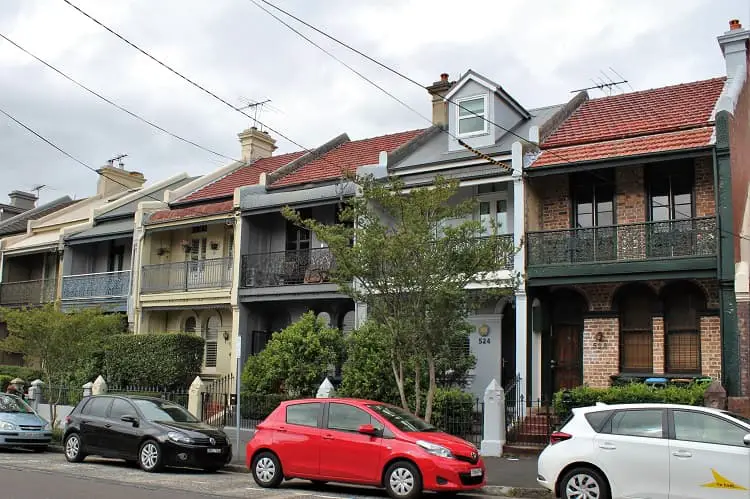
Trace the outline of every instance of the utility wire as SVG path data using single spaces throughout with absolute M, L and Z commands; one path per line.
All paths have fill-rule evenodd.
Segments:
M 5 35 L 0 32 L 0 37 L 26 54 L 81 88 L 109 104 L 135 118 L 168 135 L 204 151 L 231 161 L 237 162 L 241 161 L 213 150 L 169 131 L 155 123 L 127 109 L 108 98 L 86 86 L 46 61 L 35 55 Z
M 0 109 L 0 113 L 28 132 L 44 142 L 51 147 L 55 149 L 62 154 L 77 163 L 99 175 L 112 181 L 127 189 L 128 191 L 132 190 L 132 186 L 129 186 L 115 179 L 108 176 L 79 159 L 39 133 L 12 115 L 1 108 Z M 162 203 L 164 201 L 155 197 L 150 194 L 146 194 L 145 196 Z
M 256 0 L 248 0 L 255 5 L 306 41 L 326 54 L 333 59 L 382 92 L 432 125 L 432 119 L 426 116 L 369 78 L 349 64 L 345 62 L 301 32 L 278 16 L 263 6 Z M 508 164 L 495 160 L 489 156 L 483 154 L 467 145 L 453 133 L 441 127 L 441 131 L 446 133 L 451 137 L 458 141 L 461 145 L 473 153 L 497 165 L 505 168 L 510 171 L 515 170 Z

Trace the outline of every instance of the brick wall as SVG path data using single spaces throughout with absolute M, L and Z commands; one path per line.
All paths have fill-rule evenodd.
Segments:
M 701 350 L 702 374 L 710 376 L 715 379 L 720 379 L 721 369 L 721 345 L 720 318 L 717 316 L 705 316 L 701 318 Z
M 539 195 L 541 207 L 541 230 L 546 230 L 565 229 L 570 227 L 571 209 L 569 179 L 569 175 L 557 175 L 535 179 L 535 189 Z
M 624 224 L 642 222 L 646 221 L 646 202 L 644 180 L 644 170 L 642 166 L 635 167 L 619 168 L 615 171 L 616 191 L 616 220 L 618 224 Z
M 695 195 L 696 217 L 707 217 L 716 215 L 716 209 L 714 185 L 713 166 L 711 157 L 703 157 L 695 160 Z
M 746 82 L 739 96 L 734 114 L 730 119 L 729 126 L 731 177 L 732 207 L 734 228 L 732 232 L 741 233 L 745 206 L 750 176 L 750 86 Z M 735 263 L 740 260 L 739 238 L 734 238 Z
M 664 319 L 660 316 L 653 316 L 652 321 L 653 347 L 652 356 L 653 354 L 653 372 L 658 373 L 664 373 L 664 346 L 665 336 Z
M 737 307 L 738 325 L 740 356 L 740 373 L 741 395 L 750 396 L 750 306 L 750 302 L 737 300 Z
M 609 387 L 611 382 L 610 375 L 617 373 L 619 368 L 619 322 L 617 318 L 586 318 L 584 322 L 583 341 L 583 383 L 592 387 Z M 600 332 L 604 336 L 601 342 L 597 341 L 597 336 Z

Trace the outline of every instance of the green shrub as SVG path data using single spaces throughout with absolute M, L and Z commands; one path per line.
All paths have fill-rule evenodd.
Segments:
M 0 365 L 0 375 L 6 375 L 11 377 L 11 379 L 20 378 L 30 385 L 31 381 L 42 378 L 42 374 L 41 370 L 28 367 Z
M 15 377 L 7 375 L 3 374 L 0 374 L 0 392 L 5 392 L 10 382 Z
M 137 385 L 142 386 L 156 386 L 168 389 L 186 387 L 200 373 L 203 359 L 204 341 L 201 337 L 190 334 L 123 334 L 110 337 L 105 343 L 104 362 L 105 377 L 111 386 Z
M 242 373 L 242 382 L 243 392 L 259 394 L 280 393 L 300 397 L 313 396 L 328 373 L 331 366 L 335 366 L 340 360 L 343 352 L 343 339 L 341 333 L 336 329 L 329 327 L 312 312 L 307 312 L 299 320 L 280 332 L 274 334 L 262 352 L 248 358 Z
M 250 393 L 242 393 L 240 401 L 240 411 L 242 419 L 249 419 L 259 423 L 271 414 L 280 404 L 280 403 L 288 398 L 280 394 L 275 394 L 261 395 Z
M 572 408 L 589 406 L 594 405 L 598 402 L 609 404 L 636 403 L 665 403 L 691 405 L 701 405 L 707 385 L 703 383 L 693 383 L 687 386 L 668 386 L 664 388 L 655 388 L 642 383 L 630 383 L 626 385 L 603 388 L 578 387 L 567 391 L 570 399 L 566 402 L 563 396 L 565 391 L 555 393 L 553 401 L 555 413 L 562 417 L 566 416 Z
M 475 398 L 472 394 L 464 392 L 458 389 L 446 389 L 438 388 L 435 394 L 433 405 L 432 424 L 444 431 L 453 435 L 465 438 L 472 434 L 472 428 L 478 416 L 475 414 L 476 402 Z

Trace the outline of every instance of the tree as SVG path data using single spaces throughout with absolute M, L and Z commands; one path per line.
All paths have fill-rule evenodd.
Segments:
M 111 335 L 122 332 L 124 327 L 122 314 L 105 314 L 96 309 L 84 309 L 65 313 L 55 304 L 47 304 L 38 308 L 0 310 L 0 317 L 7 323 L 8 336 L 0 342 L 0 349 L 22 354 L 26 362 L 38 362 L 43 375 L 43 381 L 49 394 L 49 400 L 53 421 L 56 415 L 54 407 L 58 404 L 62 395 L 62 388 L 76 371 L 86 367 L 87 362 L 101 354 L 104 340 Z
M 343 339 L 338 329 L 328 327 L 322 320 L 317 318 L 313 312 L 307 312 L 300 319 L 283 330 L 274 334 L 262 352 L 248 358 L 242 374 L 243 392 L 259 394 L 282 393 L 295 397 L 314 396 L 319 386 L 332 366 L 336 366 L 342 357 L 343 347 Z
M 498 236 L 496 225 L 484 232 L 481 223 L 471 219 L 477 201 L 451 202 L 458 189 L 458 182 L 438 177 L 432 186 L 412 189 L 407 193 L 401 179 L 393 178 L 382 181 L 369 176 L 348 176 L 359 186 L 359 195 L 347 200 L 339 216 L 342 223 L 327 225 L 312 219 L 301 219 L 298 213 L 287 207 L 283 212 L 286 218 L 313 231 L 319 239 L 327 244 L 334 258 L 333 278 L 343 292 L 355 300 L 366 304 L 368 316 L 388 333 L 389 358 L 393 375 L 403 407 L 409 409 L 405 384 L 410 362 L 421 358 L 428 369 L 428 388 L 424 413 L 426 420 L 430 420 L 438 373 L 438 359 L 455 344 L 456 331 L 467 330 L 466 315 L 479 300 L 467 291 L 467 285 L 481 282 L 482 294 L 501 294 L 513 289 L 516 278 L 502 278 L 498 270 L 516 251 L 511 240 Z M 420 414 L 422 362 L 413 362 L 416 413 Z

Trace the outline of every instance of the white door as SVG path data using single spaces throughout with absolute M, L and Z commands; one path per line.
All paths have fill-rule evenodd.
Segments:
M 498 235 L 511 233 L 508 216 L 507 203 L 507 199 L 493 199 L 491 200 L 483 200 L 479 202 L 479 218 L 482 225 L 483 234 L 488 235 L 492 234 L 492 222 L 494 221 Z
M 674 434 L 670 440 L 670 498 L 691 499 L 699 499 L 745 498 L 750 497 L 750 449 L 744 445 L 743 439 L 750 431 L 738 424 L 716 415 L 686 409 L 671 411 L 674 422 Z
M 189 258 L 190 260 L 189 266 L 188 283 L 188 288 L 201 287 L 204 283 L 206 268 L 205 264 L 207 249 L 207 238 L 195 238 L 191 240 L 191 246 Z
M 667 499 L 669 495 L 669 445 L 664 428 L 664 411 L 660 409 L 631 409 L 617 411 L 594 440 L 596 461 L 604 472 L 612 488 L 615 497 L 648 497 L 654 499 Z

